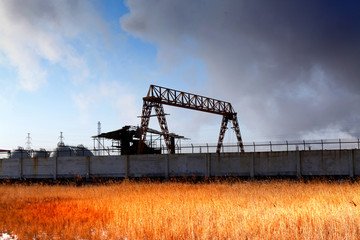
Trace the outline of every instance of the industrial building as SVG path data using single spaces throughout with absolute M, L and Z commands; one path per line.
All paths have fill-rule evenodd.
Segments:
M 143 99 L 143 105 L 140 126 L 125 126 L 117 130 L 105 133 L 98 132 L 93 138 L 95 148 L 91 151 L 82 145 L 72 146 L 64 144 L 61 132 L 60 141 L 55 149 L 48 151 L 44 149 L 35 150 L 25 149 L 20 147 L 12 151 L 6 150 L 0 150 L 7 157 L 0 157 L 0 179 L 45 178 L 53 179 L 79 177 L 87 178 L 98 177 L 172 177 L 195 176 L 203 177 L 228 176 L 246 177 L 283 176 L 347 176 L 352 177 L 360 175 L 360 143 L 359 139 L 347 142 L 326 142 L 320 141 L 308 143 L 300 142 L 281 144 L 269 142 L 269 144 L 244 144 L 241 137 L 237 114 L 230 103 L 211 98 L 158 86 L 151 85 L 147 94 Z M 203 146 L 207 151 L 202 151 L 202 146 L 195 154 L 193 145 L 190 153 L 182 153 L 181 140 L 186 138 L 169 131 L 163 105 L 167 105 L 216 114 L 222 116 L 218 141 L 213 152 L 209 150 L 209 145 Z M 231 151 L 224 151 L 223 141 L 229 120 L 232 121 L 237 143 Z M 148 127 L 151 117 L 157 117 L 161 131 Z M 104 141 L 111 141 L 111 146 L 105 146 Z M 270 147 L 266 150 L 258 150 L 264 146 Z M 285 149 L 275 150 L 279 146 L 285 147 Z M 156 115 L 151 114 L 153 108 Z M 346 149 L 343 144 L 348 144 Z

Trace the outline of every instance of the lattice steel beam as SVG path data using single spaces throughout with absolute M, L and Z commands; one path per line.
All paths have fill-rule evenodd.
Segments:
M 236 113 L 233 117 L 232 121 L 234 130 L 235 131 L 239 146 L 241 150 L 241 152 L 244 152 L 244 148 L 242 139 L 239 125 L 237 117 L 237 115 Z
M 147 95 L 143 100 L 154 102 L 158 102 L 164 104 L 169 105 L 201 111 L 217 114 L 224 115 L 228 115 L 230 120 L 232 120 L 232 116 L 235 112 L 232 106 L 229 102 L 226 102 L 215 99 L 202 96 L 194 94 L 166 88 L 158 86 L 151 85 Z
M 146 101 L 144 99 L 143 103 L 143 107 L 141 120 L 140 133 L 140 139 L 138 149 L 138 153 L 142 153 L 144 148 L 144 144 L 146 140 L 146 134 L 148 130 L 149 120 L 150 120 L 152 108 L 154 107 L 164 139 L 168 151 L 170 154 L 171 146 L 171 138 L 168 129 L 167 122 L 165 117 L 166 115 L 164 112 L 163 106 L 161 103 Z
M 148 128 L 150 118 L 152 107 L 153 106 L 151 102 L 145 101 L 143 101 L 143 105 L 141 121 L 140 132 L 139 142 L 138 149 L 138 153 L 143 153 L 144 148 L 144 144 L 146 140 L 146 135 Z
M 220 153 L 220 152 L 222 145 L 226 130 L 227 130 L 228 118 L 228 117 L 224 115 L 222 119 L 222 120 L 219 136 L 217 148 L 216 152 L 219 153 Z
M 176 90 L 153 85 L 150 86 L 147 96 L 143 98 L 144 103 L 143 108 L 143 112 L 140 130 L 140 136 L 139 153 L 142 153 L 140 146 L 142 146 L 146 138 L 146 133 L 151 112 L 151 107 L 154 106 L 158 117 L 159 123 L 169 152 L 170 150 L 171 144 L 167 127 L 166 120 L 162 105 L 163 104 L 211 113 L 216 114 L 223 115 L 223 119 L 218 142 L 217 151 L 219 153 L 221 148 L 228 121 L 231 120 L 233 124 L 241 152 L 244 152 L 244 149 L 240 132 L 240 130 L 237 118 L 237 114 L 230 103 L 194 94 Z
M 171 153 L 171 149 L 172 149 L 171 145 L 171 141 L 168 129 L 167 122 L 165 116 L 164 110 L 163 109 L 163 105 L 160 103 L 156 103 L 154 106 L 157 116 L 158 120 L 166 146 L 167 146 L 168 153 Z

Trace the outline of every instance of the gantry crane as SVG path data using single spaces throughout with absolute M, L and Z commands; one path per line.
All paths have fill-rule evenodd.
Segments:
M 178 107 L 201 111 L 221 115 L 223 116 L 220 131 L 216 152 L 220 153 L 224 137 L 227 127 L 228 121 L 231 119 L 241 152 L 244 152 L 244 149 L 239 126 L 237 118 L 237 114 L 230 103 L 194 94 L 158 86 L 154 85 L 150 85 L 150 87 L 146 97 L 143 98 L 143 106 L 141 120 L 139 145 L 138 152 L 142 154 L 145 141 L 152 109 L 154 107 L 166 146 L 169 153 L 174 153 L 174 149 L 169 133 L 164 111 L 163 104 Z

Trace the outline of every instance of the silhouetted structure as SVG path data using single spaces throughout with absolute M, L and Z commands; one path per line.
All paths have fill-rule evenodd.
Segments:
M 233 127 L 242 153 L 244 149 L 239 126 L 237 118 L 237 114 L 230 103 L 194 94 L 171 89 L 153 85 L 150 86 L 147 96 L 143 98 L 143 106 L 141 119 L 140 136 L 140 142 L 138 150 L 139 153 L 144 153 L 146 134 L 148 131 L 148 127 L 152 109 L 154 107 L 167 148 L 169 153 L 174 153 L 173 141 L 169 133 L 164 111 L 163 104 L 168 105 L 211 113 L 218 114 L 223 116 L 220 131 L 216 153 L 220 153 L 220 152 L 229 119 L 233 122 Z
M 112 147 L 119 149 L 120 149 L 121 155 L 128 155 L 137 154 L 137 152 L 139 141 L 139 134 L 140 132 L 139 127 L 127 125 L 120 129 L 113 131 L 105 133 L 102 133 L 98 135 L 93 137 L 98 139 L 98 142 L 102 142 L 99 139 L 103 138 L 104 139 L 112 140 Z M 154 148 L 145 144 L 144 151 L 145 154 L 160 154 L 161 152 L 161 148 Z M 152 132 L 158 134 L 159 132 L 155 130 L 152 130 Z

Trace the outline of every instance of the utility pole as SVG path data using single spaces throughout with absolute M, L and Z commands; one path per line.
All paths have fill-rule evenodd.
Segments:
M 64 141 L 63 132 L 60 132 L 60 136 L 59 139 L 60 141 L 58 145 L 60 146 L 64 145 L 63 139 Z
M 26 143 L 26 150 L 31 150 L 31 144 L 32 146 L 31 140 L 30 133 L 28 133 L 26 139 L 27 140 Z

